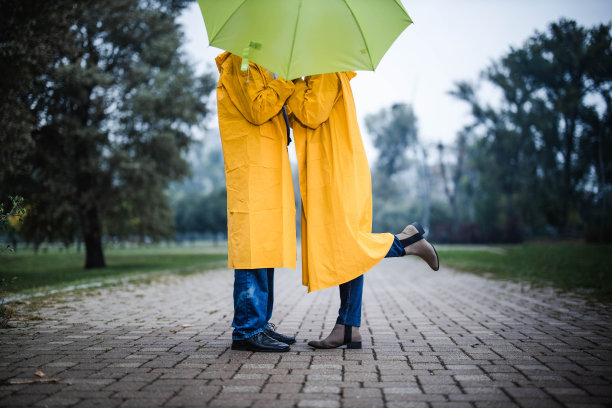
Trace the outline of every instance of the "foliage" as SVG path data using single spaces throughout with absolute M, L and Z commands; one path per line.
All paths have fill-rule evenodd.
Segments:
M 24 201 L 23 197 L 17 196 L 9 196 L 10 203 L 5 211 L 4 203 L 0 202 L 0 232 L 8 231 L 8 237 L 11 241 L 11 245 L 8 245 L 4 248 L 0 248 L 0 253 L 7 252 L 13 252 L 17 251 L 17 235 L 23 223 L 23 220 L 27 213 L 27 209 L 24 206 Z
M 375 200 L 376 205 L 373 216 L 373 231 L 378 232 L 388 232 L 396 234 L 402 231 L 405 226 L 412 222 L 426 219 L 425 212 L 427 209 L 423 204 L 422 200 L 414 199 L 416 200 L 394 201 Z M 433 200 L 429 207 L 431 223 L 425 227 L 430 236 L 435 238 L 436 242 L 449 240 L 450 231 L 444 227 L 452 222 L 451 212 L 446 202 L 439 200 Z
M 475 242 L 480 241 L 482 232 L 474 222 L 474 210 L 473 199 L 477 176 L 469 159 L 471 151 L 470 147 L 473 137 L 471 128 L 467 127 L 457 134 L 456 142 L 452 144 L 444 144 L 440 142 L 437 146 L 438 154 L 438 168 L 443 190 L 450 207 L 450 220 L 442 222 L 436 219 L 437 229 L 435 235 L 437 239 L 441 238 L 446 242 Z M 449 156 L 454 158 L 449 160 Z
M 404 103 L 393 104 L 389 109 L 384 108 L 376 114 L 366 116 L 366 126 L 368 130 L 374 137 L 374 145 L 378 152 L 378 157 L 373 169 L 372 180 L 374 197 L 385 200 L 392 197 L 398 193 L 398 188 L 393 178 L 408 167 L 406 152 L 417 143 L 418 137 L 417 122 L 416 117 L 411 106 Z
M 196 77 L 180 49 L 182 38 L 176 19 L 188 0 L 103 0 L 76 2 L 55 2 L 54 14 L 47 15 L 48 7 L 35 7 L 33 2 L 8 19 L 4 28 L 33 46 L 39 41 L 47 62 L 18 83 L 20 88 L 7 93 L 11 104 L 22 104 L 23 95 L 28 95 L 29 123 L 21 130 L 31 129 L 19 160 L 21 166 L 1 168 L 2 191 L 24 195 L 31 208 L 20 233 L 37 246 L 46 240 L 70 243 L 79 235 L 86 246 L 86 267 L 103 267 L 102 236 L 106 234 L 121 238 L 134 235 L 142 241 L 146 237 L 156 240 L 171 235 L 173 227 L 171 212 L 165 192 L 168 183 L 188 173 L 188 167 L 183 157 L 191 142 L 191 128 L 201 122 L 207 113 L 206 101 L 214 86 L 211 75 Z M 13 72 L 33 62 L 7 59 L 7 70 Z M 19 42 L 10 42 L 6 52 L 16 54 Z M 46 36 L 43 27 L 49 23 L 54 35 Z M 55 15 L 64 25 L 50 21 Z
M 447 266 L 471 272 L 486 274 L 495 278 L 525 281 L 536 284 L 547 285 L 551 284 L 557 288 L 568 289 L 586 289 L 603 299 L 612 300 L 612 274 L 609 267 L 611 246 L 577 243 L 530 243 L 518 245 L 503 245 L 497 248 L 443 247 L 437 248 L 442 263 Z
M 17 196 L 9 196 L 10 204 L 5 211 L 4 204 L 0 202 L 0 229 L 5 229 L 10 226 L 14 227 L 23 222 L 23 218 L 26 214 L 26 210 L 24 206 L 24 201 L 23 197 Z
M 15 315 L 14 310 L 10 307 L 6 305 L 5 299 L 9 286 L 11 286 L 17 281 L 17 277 L 13 275 L 13 277 L 9 279 L 4 277 L 0 278 L 0 328 L 5 328 L 9 327 L 9 323 L 10 319 Z
M 179 182 L 172 183 L 168 191 L 170 195 L 174 197 L 194 193 L 208 193 L 215 189 L 220 188 L 225 186 L 225 174 L 223 154 L 220 143 L 220 137 L 218 131 L 212 131 L 207 129 L 204 135 L 204 139 L 195 141 L 191 146 L 188 154 L 186 157 L 190 167 L 190 174 L 184 178 Z
M 0 230 L 5 230 L 11 227 L 15 228 L 22 223 L 26 210 L 23 205 L 24 200 L 23 197 L 15 196 L 10 196 L 9 199 L 11 202 L 7 210 L 4 209 L 4 203 L 0 203 Z M 8 327 L 8 323 L 14 314 L 13 310 L 5 304 L 4 296 L 9 282 L 4 278 L 0 278 L 0 328 L 4 328 Z M 0 249 L 0 254 L 6 251 L 12 252 L 15 250 L 9 246 L 10 247 Z M 18 278 L 11 276 L 10 282 L 13 282 Z
M 170 189 L 172 196 L 172 207 L 174 214 L 174 221 L 177 238 L 181 239 L 186 236 L 192 237 L 203 234 L 211 234 L 216 241 L 219 234 L 225 234 L 227 226 L 227 213 L 225 179 L 223 157 L 218 134 L 207 132 L 204 142 L 198 142 L 191 150 L 189 154 L 189 160 L 191 167 L 191 175 L 180 183 L 173 184 Z
M 220 187 L 207 194 L 192 192 L 185 195 L 176 201 L 174 206 L 175 214 L 176 233 L 192 233 L 190 232 L 202 233 L 209 232 L 215 234 L 226 232 L 227 224 L 227 210 L 226 191 L 225 187 Z
M 548 32 L 536 34 L 527 40 L 521 48 L 513 49 L 500 60 L 492 64 L 484 73 L 485 80 L 501 92 L 502 97 L 499 106 L 485 106 L 478 100 L 475 85 L 461 81 L 451 93 L 471 106 L 474 122 L 469 129 L 480 136 L 469 148 L 468 159 L 478 173 L 478 184 L 473 197 L 477 223 L 484 229 L 485 235 L 496 237 L 496 241 L 519 241 L 525 236 L 552 233 L 558 236 L 583 230 L 596 219 L 603 229 L 610 220 L 605 218 L 608 198 L 611 194 L 612 158 L 612 107 L 610 93 L 612 70 L 612 54 L 610 25 L 601 25 L 586 30 L 574 22 L 563 19 L 550 25 Z
M 60 55 L 65 53 L 71 46 L 73 33 L 70 29 L 77 14 L 73 1 L 65 0 L 57 0 L 49 2 L 42 2 L 35 0 L 0 0 L 0 82 L 0 147 L 0 161 L 3 172 L 15 172 L 26 171 L 23 161 L 32 145 L 31 132 L 38 124 L 37 113 L 41 108 L 38 93 L 33 91 L 37 88 L 44 87 L 46 75 L 53 67 Z M 83 6 L 87 7 L 91 0 L 82 0 Z M 0 184 L 5 183 L 0 172 Z

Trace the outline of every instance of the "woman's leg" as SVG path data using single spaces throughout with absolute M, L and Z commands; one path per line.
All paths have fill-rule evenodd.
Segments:
M 312 347 L 325 349 L 336 348 L 345 345 L 349 348 L 360 349 L 362 339 L 359 330 L 361 323 L 361 312 L 363 285 L 364 279 L 362 275 L 352 280 L 339 285 L 340 298 L 341 302 L 339 313 L 336 323 L 329 336 L 323 340 L 317 341 L 312 341 L 308 343 Z
M 340 324 L 360 327 L 361 323 L 361 311 L 364 276 L 362 275 L 348 282 L 339 285 L 340 299 L 341 303 L 338 316 L 336 323 Z
M 400 257 L 405 255 L 405 250 L 397 236 L 394 236 L 394 240 L 389 251 L 385 257 L 385 258 L 396 257 Z

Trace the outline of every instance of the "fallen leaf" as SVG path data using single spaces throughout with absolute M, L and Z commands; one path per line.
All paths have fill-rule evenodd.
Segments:
M 45 373 L 40 370 L 39 370 L 34 373 L 34 374 L 39 377 L 44 377 L 45 375 Z
M 182 327 L 184 328 L 193 327 L 193 325 L 191 324 L 183 324 Z

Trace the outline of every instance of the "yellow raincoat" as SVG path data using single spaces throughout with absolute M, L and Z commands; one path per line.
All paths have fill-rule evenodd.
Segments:
M 344 72 L 312 76 L 296 82 L 295 91 L 288 101 L 288 106 L 292 114 L 292 122 L 299 169 L 300 189 L 302 197 L 302 258 L 303 284 L 308 286 L 308 292 L 342 284 L 360 276 L 379 262 L 388 252 L 394 240 L 393 234 L 372 234 L 372 213 L 371 176 L 357 121 L 353 97 L 349 82 L 355 72 Z
M 235 269 L 247 269 L 285 267 L 296 268 L 295 209 L 291 171 L 286 146 L 286 129 L 281 110 L 286 100 L 294 90 L 293 83 L 278 79 L 274 80 L 271 72 L 251 62 L 247 71 L 240 71 L 241 58 L 225 51 L 217 57 L 216 61 L 220 74 L 217 91 L 219 125 L 224 157 L 227 192 L 228 232 L 228 267 Z

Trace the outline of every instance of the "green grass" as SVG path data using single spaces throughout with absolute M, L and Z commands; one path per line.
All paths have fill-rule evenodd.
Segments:
M 218 245 L 199 243 L 180 247 L 153 246 L 122 249 L 106 249 L 105 254 L 108 267 L 104 269 L 83 270 L 84 254 L 60 252 L 53 248 L 38 254 L 23 249 L 16 253 L 0 253 L 0 278 L 9 282 L 6 290 L 10 293 L 34 292 L 137 275 L 153 276 L 166 273 L 177 274 L 188 274 L 226 265 L 227 254 L 223 252 L 227 248 L 223 242 Z M 501 279 L 525 281 L 538 285 L 551 285 L 561 289 L 576 290 L 585 289 L 600 300 L 612 301 L 612 245 L 597 245 L 578 243 L 530 243 L 521 245 L 479 246 L 436 246 L 443 265 L 466 271 Z M 11 282 L 13 277 L 18 278 Z
M 549 285 L 566 290 L 584 289 L 599 300 L 612 301 L 612 245 L 601 245 L 578 243 L 530 243 L 519 245 L 504 245 L 492 247 L 440 246 L 438 251 L 442 264 L 461 270 L 482 274 L 496 278 L 525 281 L 538 285 Z
M 46 252 L 33 253 L 24 249 L 16 253 L 0 253 L 0 278 L 6 282 L 5 291 L 11 293 L 19 293 L 60 288 L 72 285 L 78 285 L 136 275 L 153 275 L 163 273 L 188 274 L 226 265 L 227 254 L 223 252 L 227 249 L 223 243 L 216 247 L 210 244 L 199 244 L 180 247 L 155 246 L 124 249 L 105 249 L 107 268 L 84 270 L 84 253 L 62 252 L 52 248 Z

